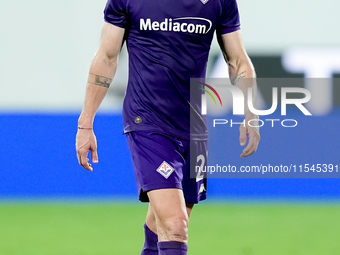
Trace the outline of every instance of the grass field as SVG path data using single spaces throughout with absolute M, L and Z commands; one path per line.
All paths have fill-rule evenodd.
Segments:
M 267 204 L 263 205 L 249 204 L 206 204 L 197 206 L 194 210 L 190 221 L 189 240 L 189 254 L 194 255 L 301 255 L 340 255 L 340 206 L 334 205 L 303 205 L 293 204 L 289 205 Z M 132 204 L 48 204 L 16 204 L 2 203 L 0 207 L 0 255 L 104 255 L 115 254 L 139 255 L 143 242 L 143 225 L 146 209 L 146 205 Z

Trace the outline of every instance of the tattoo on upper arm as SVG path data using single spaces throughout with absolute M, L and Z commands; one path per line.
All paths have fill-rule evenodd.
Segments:
M 233 81 L 233 85 L 237 85 L 235 84 L 241 79 L 246 77 L 246 71 L 242 71 L 244 72 L 239 73 L 235 79 Z
M 102 86 L 108 88 L 109 88 L 112 81 L 112 79 L 102 76 L 93 74 L 94 76 L 94 83 L 93 81 L 89 81 L 89 83 L 96 85 Z

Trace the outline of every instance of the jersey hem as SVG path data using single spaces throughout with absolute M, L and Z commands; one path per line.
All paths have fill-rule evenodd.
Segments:
M 182 184 L 180 183 L 156 183 L 158 184 L 144 185 L 142 187 L 142 191 L 146 193 L 147 192 L 154 190 L 163 189 L 181 189 L 182 191 Z
M 150 126 L 143 126 L 145 127 L 133 128 L 124 128 L 123 134 L 125 135 L 125 134 L 136 131 L 151 131 L 167 135 L 171 135 L 178 138 L 185 140 L 204 141 L 208 140 L 208 133 L 204 134 L 190 134 L 182 132 L 175 130 L 164 129 L 156 127 Z
M 156 183 L 158 184 L 147 185 L 143 185 L 140 190 L 139 193 L 139 200 L 142 202 L 149 202 L 149 200 L 147 196 L 143 195 L 150 191 L 154 190 L 165 189 L 178 189 L 183 190 L 182 185 L 181 183 Z M 184 193 L 184 198 L 186 203 L 194 204 L 198 204 L 201 201 L 206 200 L 206 193 L 200 193 L 202 194 L 197 194 L 199 195 L 195 197 L 189 196 L 185 196 L 185 194 Z
M 184 195 L 184 198 L 186 203 L 197 204 L 201 201 L 206 200 L 206 195 L 205 193 L 203 194 L 197 196 L 199 197 L 189 197 Z
M 219 30 L 219 34 L 226 34 L 231 33 L 237 31 L 241 29 L 239 25 L 238 27 L 236 27 L 221 29 Z
M 125 28 L 126 27 L 125 24 L 114 23 L 110 21 L 105 18 L 104 19 L 105 22 L 110 24 L 121 28 Z

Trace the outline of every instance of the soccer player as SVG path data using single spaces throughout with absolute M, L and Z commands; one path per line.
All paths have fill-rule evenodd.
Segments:
M 256 84 L 247 78 L 255 78 L 255 73 L 251 62 L 245 51 L 241 37 L 238 10 L 236 0 L 108 0 L 104 13 L 105 21 L 102 31 L 100 46 L 91 64 L 83 109 L 78 121 L 78 131 L 76 139 L 76 146 L 79 163 L 87 170 L 93 171 L 87 153 L 91 151 L 92 163 L 98 163 L 97 146 L 93 128 L 94 117 L 108 89 L 115 74 L 118 62 L 118 58 L 123 42 L 126 41 L 129 54 L 129 80 L 123 107 L 124 130 L 132 157 L 133 165 L 139 193 L 139 199 L 143 202 L 150 202 L 144 226 L 145 240 L 141 255 L 182 255 L 187 254 L 188 220 L 194 204 L 206 198 L 206 178 L 190 178 L 190 167 L 195 168 L 196 164 L 206 165 L 207 145 L 208 138 L 205 119 L 190 101 L 190 78 L 205 78 L 206 66 L 213 34 L 216 32 L 222 51 L 229 66 L 229 73 L 234 85 L 238 86 L 243 92 L 247 100 L 247 87 L 256 88 Z M 248 157 L 256 151 L 260 138 L 258 130 L 252 127 L 240 125 L 240 144 L 244 146 L 249 135 L 249 142 L 240 157 Z M 246 108 L 245 121 L 258 118 Z

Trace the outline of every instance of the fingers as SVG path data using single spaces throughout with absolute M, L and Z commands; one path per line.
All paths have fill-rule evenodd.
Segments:
M 256 150 L 255 146 L 254 145 L 254 141 L 253 139 L 249 139 L 249 142 L 247 146 L 243 151 L 241 155 L 241 158 L 244 158 L 249 156 L 253 154 Z
M 243 146 L 246 144 L 247 138 L 247 130 L 245 126 L 241 124 L 240 127 L 240 138 L 239 136 L 240 145 Z
M 97 148 L 93 148 L 95 149 L 91 150 L 91 154 L 92 162 L 96 164 L 98 163 L 98 159 Z
M 86 133 L 82 132 L 83 133 L 78 133 L 76 139 L 76 148 L 78 161 L 81 166 L 85 169 L 92 172 L 93 168 L 91 164 L 89 163 L 89 159 L 88 154 L 90 150 L 93 163 L 98 163 L 98 157 L 97 150 L 96 139 L 93 133 L 91 134 Z
M 78 148 L 77 151 L 77 156 L 79 164 L 85 169 L 92 172 L 93 170 L 93 169 L 90 163 L 89 162 L 89 158 L 87 157 L 88 151 L 83 151 L 82 149 Z
M 89 159 L 86 154 L 85 155 L 81 155 L 80 157 L 81 161 L 81 166 L 87 170 L 91 172 L 93 171 L 93 169 L 90 163 L 89 164 Z
M 247 146 L 243 151 L 241 155 L 241 158 L 244 158 L 249 156 L 256 152 L 260 140 L 260 136 L 258 132 L 255 129 L 251 128 L 250 127 L 249 136 L 249 141 Z

